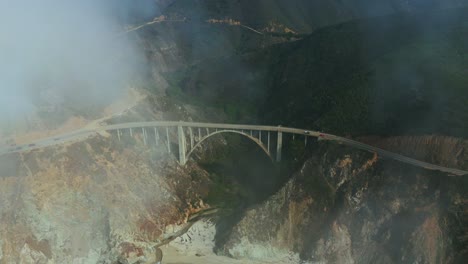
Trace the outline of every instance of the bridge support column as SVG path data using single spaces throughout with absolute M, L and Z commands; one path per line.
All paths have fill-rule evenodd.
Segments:
M 270 150 L 270 131 L 268 131 L 268 138 L 267 149 L 269 154 L 271 155 Z
M 166 127 L 166 131 L 167 145 L 169 155 L 171 152 L 171 148 L 170 143 L 171 145 L 170 140 L 169 133 L 169 129 L 170 128 Z
M 179 152 L 179 162 L 181 165 L 185 165 L 186 163 L 186 141 L 184 132 L 182 126 L 178 126 L 178 134 Z
M 278 131 L 277 140 L 277 146 L 276 157 L 276 161 L 279 162 L 281 161 L 282 143 L 282 132 Z
M 155 141 L 155 145 L 158 146 L 159 144 L 159 133 L 156 127 L 154 127 Z
M 194 146 L 194 137 L 193 132 L 191 127 L 189 127 L 190 141 L 190 148 L 193 148 Z

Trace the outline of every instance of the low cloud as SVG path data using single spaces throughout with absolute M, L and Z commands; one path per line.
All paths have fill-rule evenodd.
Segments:
M 58 0 L 45 0 L 41 1 L 0 1 L 0 124 L 11 124 L 38 113 L 54 113 L 62 111 L 69 113 L 85 111 L 103 106 L 122 94 L 122 92 L 134 82 L 136 74 L 144 67 L 144 56 L 127 36 L 120 34 L 123 30 L 123 19 L 127 19 L 125 12 L 126 1 L 117 4 L 112 1 L 100 1 L 82 0 L 78 1 Z M 132 17 L 138 16 L 138 10 L 132 9 Z M 146 13 L 151 9 L 141 6 Z

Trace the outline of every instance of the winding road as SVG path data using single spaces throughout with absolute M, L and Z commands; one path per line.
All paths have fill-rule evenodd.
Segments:
M 214 129 L 218 130 L 255 131 L 261 135 L 261 132 L 268 132 L 285 133 L 297 135 L 302 135 L 306 137 L 314 137 L 320 140 L 325 140 L 332 141 L 359 149 L 375 153 L 382 157 L 399 161 L 408 164 L 431 170 L 435 170 L 447 173 L 452 176 L 459 176 L 468 175 L 468 171 L 440 166 L 401 155 L 346 138 L 330 134 L 302 129 L 277 126 L 246 125 L 238 124 L 206 123 L 175 121 L 155 121 L 151 122 L 137 122 L 98 126 L 94 127 L 88 127 L 64 134 L 46 138 L 25 144 L 10 146 L 0 146 L 0 155 L 6 155 L 4 154 L 23 152 L 50 146 L 63 144 L 69 142 L 83 140 L 100 132 L 111 131 L 118 131 L 127 129 L 148 128 L 175 128 L 179 127 L 192 128 Z

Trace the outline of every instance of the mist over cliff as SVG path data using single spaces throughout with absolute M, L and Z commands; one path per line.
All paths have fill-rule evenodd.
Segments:
M 141 49 L 135 45 L 134 41 L 121 34 L 128 13 L 123 4 L 117 5 L 112 1 L 67 1 L 47 0 L 43 1 L 1 1 L 0 6 L 0 57 L 0 111 L 0 124 L 12 126 L 17 122 L 24 122 L 29 119 L 33 119 L 37 115 L 49 118 L 60 116 L 59 112 L 79 115 L 85 113 L 90 109 L 97 109 L 119 97 L 125 89 L 132 86 L 137 74 L 144 69 L 144 57 Z M 153 9 L 133 7 L 133 14 L 143 11 L 154 13 Z

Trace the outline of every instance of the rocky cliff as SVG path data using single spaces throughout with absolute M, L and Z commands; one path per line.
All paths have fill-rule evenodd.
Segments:
M 462 263 L 466 256 L 467 243 L 466 236 L 468 228 L 466 222 L 468 207 L 466 189 L 468 183 L 466 178 L 458 178 L 414 168 L 397 162 L 382 160 L 375 155 L 328 143 L 321 143 L 314 153 L 294 175 L 292 179 L 279 191 L 265 202 L 248 210 L 233 230 L 231 237 L 218 249 L 237 258 L 254 258 L 259 259 L 282 258 L 286 261 L 296 254 L 304 260 L 316 263 Z
M 96 136 L 85 141 L 59 147 L 51 147 L 38 151 L 2 157 L 1 198 L 1 246 L 0 263 L 110 263 L 120 258 L 128 259 L 130 263 L 135 263 L 136 258 L 150 260 L 151 252 L 165 230 L 166 226 L 184 223 L 189 215 L 204 206 L 200 198 L 206 195 L 209 181 L 205 172 L 195 168 L 180 168 L 174 159 L 166 154 L 164 148 L 154 149 L 147 148 L 137 139 L 136 145 L 127 145 L 105 136 Z
M 212 182 L 207 172 L 193 163 L 183 167 L 179 166 L 175 157 L 167 152 L 167 142 L 144 144 L 141 132 L 135 131 L 133 139 L 127 132 L 121 139 L 108 133 L 102 133 L 74 142 L 23 153 L 4 155 L 0 159 L 0 263 L 153 263 L 155 246 L 164 241 L 172 231 L 167 227 L 184 225 L 192 214 L 209 207 L 203 201 L 207 195 Z M 185 108 L 169 103 L 159 96 L 156 100 L 149 97 L 128 113 L 108 122 L 121 121 L 127 118 L 134 120 L 149 118 L 187 118 L 188 112 Z

